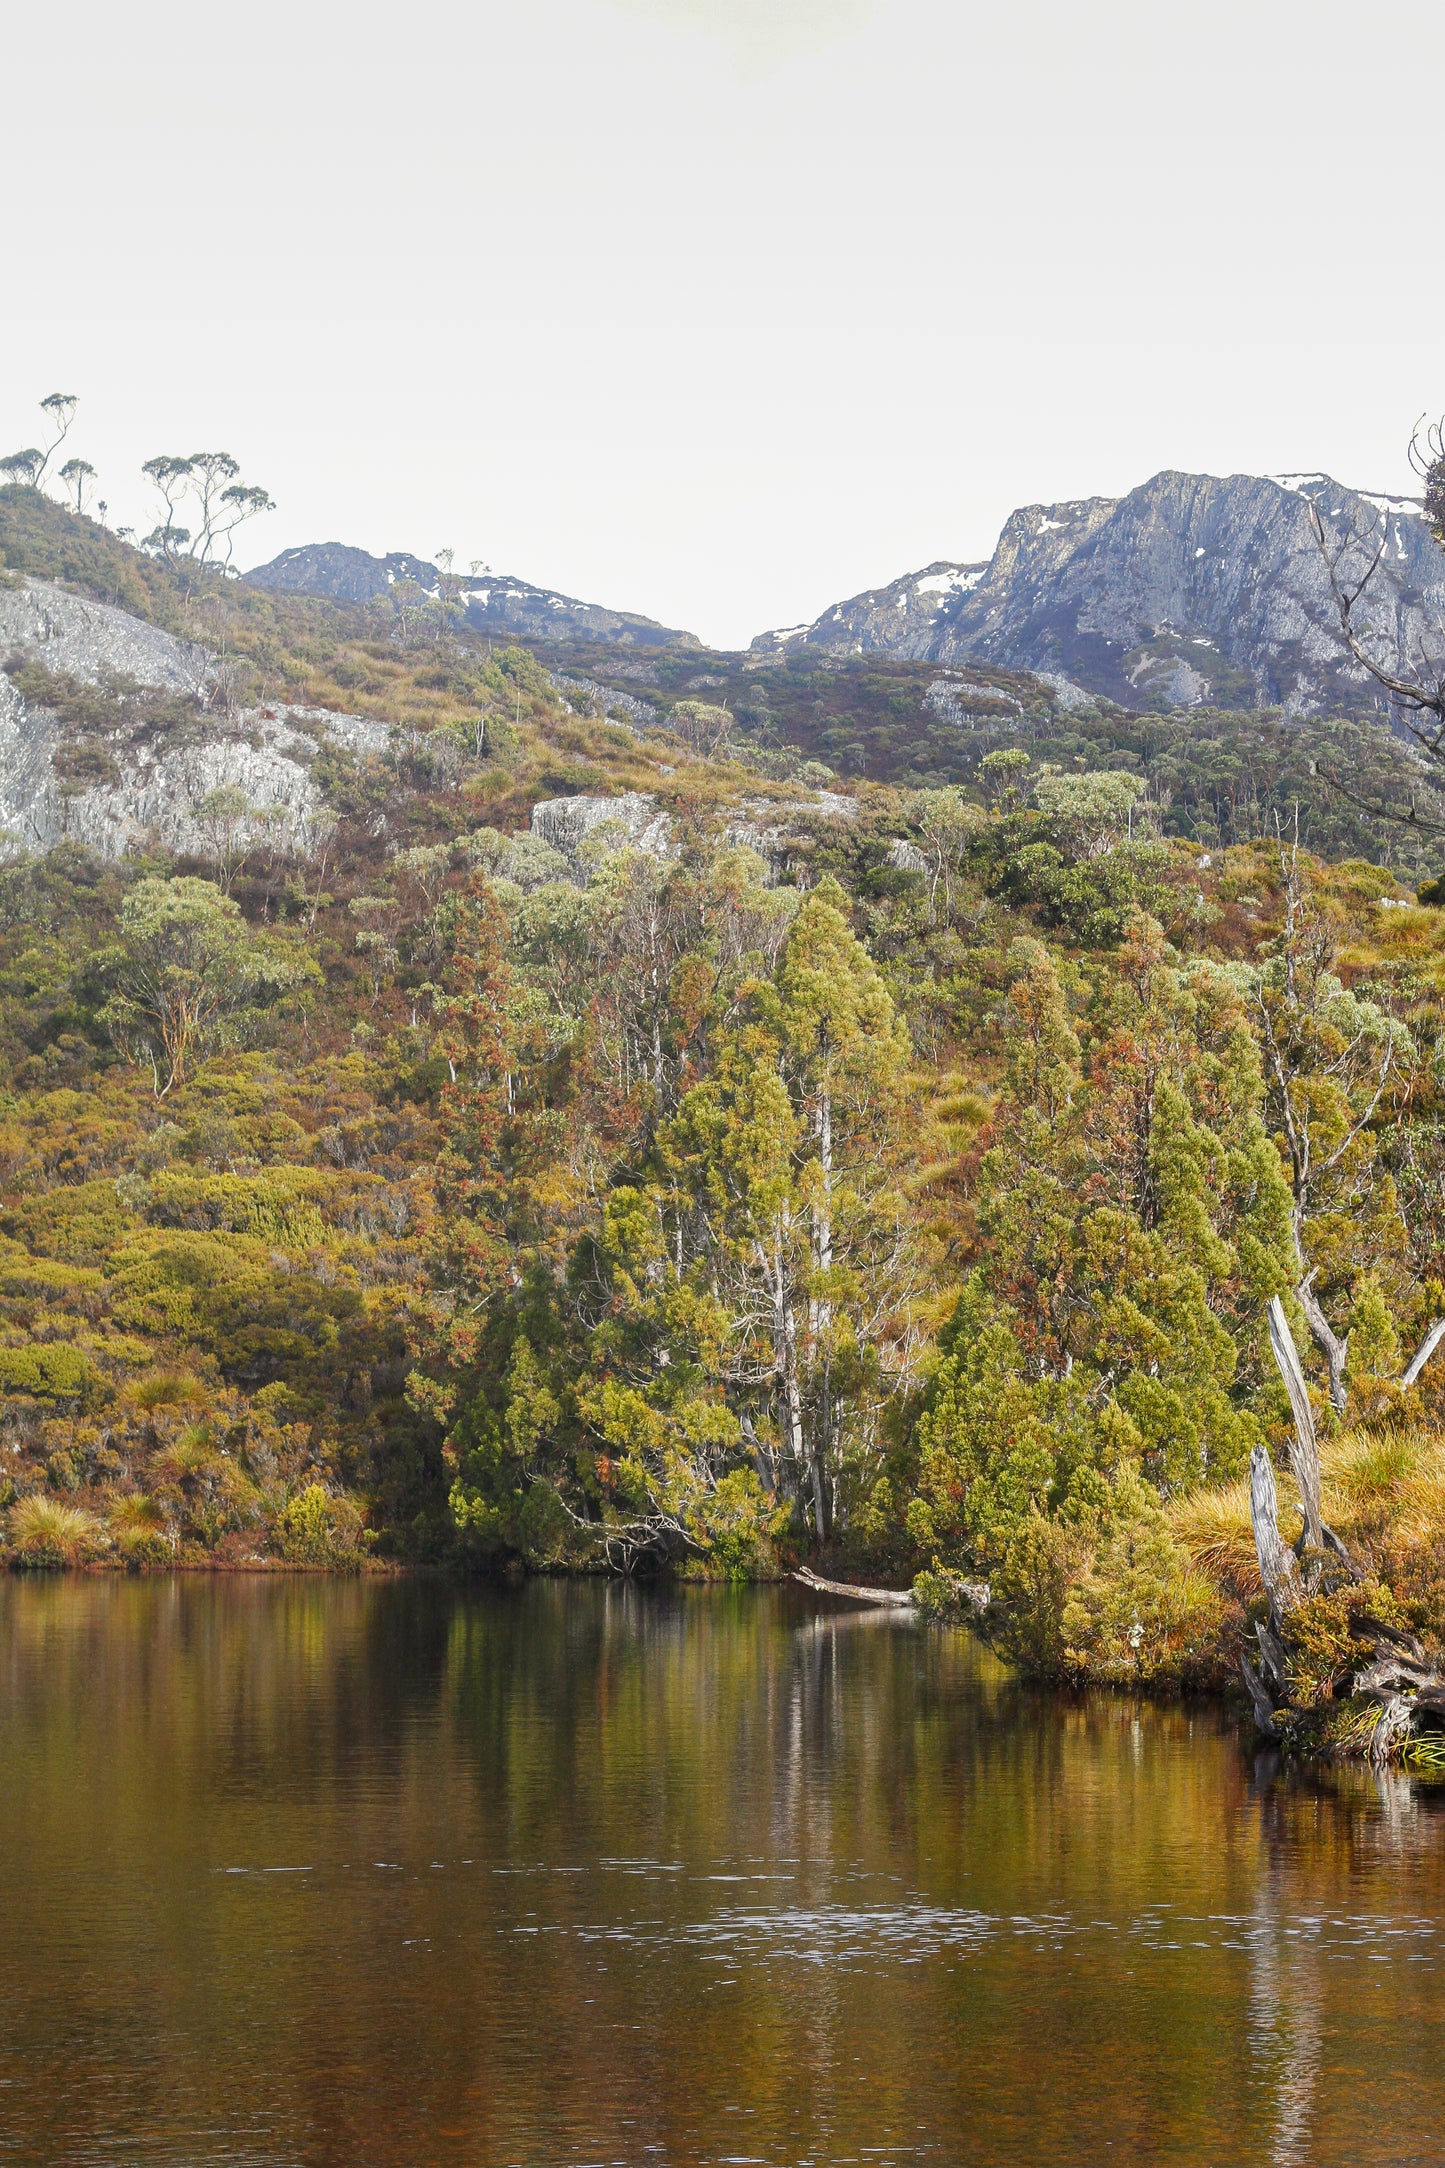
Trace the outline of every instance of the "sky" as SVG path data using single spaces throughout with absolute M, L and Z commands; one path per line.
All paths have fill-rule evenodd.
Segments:
M 735 645 L 936 559 L 983 559 L 1015 505 L 1125 492 L 1161 469 L 1330 473 L 1360 487 L 1405 489 L 1414 419 L 1445 408 L 1445 286 L 1436 264 L 1441 188 L 1434 91 L 1445 56 L 1440 0 L 1210 0 L 437 0 L 423 12 L 362 0 L 249 0 L 246 9 L 197 8 L 193 0 L 74 1 L 67 11 L 9 10 L 0 43 L 11 88 L 0 150 L 7 218 L 0 348 L 0 449 L 37 441 L 37 400 L 58 388 L 80 397 L 70 449 L 95 464 L 112 525 L 154 523 L 139 465 L 154 453 L 226 448 L 278 504 L 243 536 L 242 564 L 321 539 L 483 564 Z

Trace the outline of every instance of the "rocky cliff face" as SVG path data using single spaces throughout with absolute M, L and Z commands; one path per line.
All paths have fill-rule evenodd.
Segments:
M 837 654 L 872 653 L 951 664 L 970 659 L 1035 672 L 1069 702 L 1089 692 L 1135 707 L 1282 705 L 1288 712 L 1379 713 L 1385 697 L 1344 649 L 1309 513 L 1315 502 L 1329 531 L 1343 540 L 1351 531 L 1384 548 L 1363 615 L 1385 664 L 1416 654 L 1445 619 L 1445 563 L 1414 503 L 1351 490 L 1325 476 L 1221 478 L 1165 472 L 1125 497 L 1025 507 L 1011 516 L 987 565 L 937 564 L 834 607 L 809 626 L 760 636 L 752 645 L 759 654 L 813 648 Z
M 0 590 L 0 660 L 36 663 L 56 681 L 71 679 L 113 695 L 111 723 L 85 737 L 93 780 L 76 780 L 75 735 L 59 712 L 0 672 L 0 852 L 43 851 L 69 839 L 113 859 L 151 840 L 183 855 L 209 859 L 225 848 L 270 837 L 282 849 L 308 851 L 328 817 L 310 765 L 327 740 L 357 751 L 385 749 L 387 729 L 362 718 L 278 705 L 227 717 L 209 712 L 210 666 L 205 653 L 126 613 L 43 582 L 23 581 Z M 163 729 L 144 694 L 173 696 Z
M 697 643 L 694 636 L 640 616 L 583 602 L 510 576 L 487 574 L 459 584 L 458 596 L 471 626 L 496 638 L 650 647 Z M 438 566 L 399 552 L 380 559 L 339 543 L 296 547 L 244 576 L 251 585 L 365 604 L 385 596 L 402 580 L 411 581 L 433 599 L 441 593 L 442 575 Z

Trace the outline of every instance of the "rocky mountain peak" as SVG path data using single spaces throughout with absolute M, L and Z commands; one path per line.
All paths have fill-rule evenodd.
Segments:
M 1430 621 L 1445 614 L 1445 563 L 1413 499 L 1349 489 L 1326 475 L 1218 477 L 1167 470 L 1120 499 L 1094 498 L 1023 507 L 1011 515 L 986 566 L 932 566 L 827 610 L 810 625 L 754 641 L 757 653 L 806 649 L 954 663 L 971 660 L 1034 673 L 1054 685 L 1110 698 L 1128 707 L 1279 706 L 1290 712 L 1379 713 L 1385 697 L 1344 648 L 1310 512 L 1316 506 L 1328 532 L 1342 540 L 1352 533 L 1384 547 L 1363 616 L 1387 665 L 1418 651 Z
M 360 549 L 333 541 L 291 548 L 245 576 L 247 583 L 264 588 L 356 603 L 369 603 L 387 594 L 401 580 L 413 582 L 429 595 L 438 593 L 441 576 L 438 566 L 400 551 L 379 559 Z

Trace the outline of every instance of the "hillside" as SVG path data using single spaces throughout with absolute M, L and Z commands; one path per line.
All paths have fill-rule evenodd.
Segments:
M 914 789 L 958 786 L 981 793 L 989 756 L 1018 750 L 1036 774 L 1049 769 L 1124 769 L 1140 776 L 1163 833 L 1211 845 L 1253 840 L 1298 817 L 1308 845 L 1330 859 L 1364 855 L 1416 881 L 1445 869 L 1445 838 L 1432 830 L 1373 817 L 1331 785 L 1328 776 L 1345 778 L 1358 800 L 1409 807 L 1445 830 L 1445 798 L 1416 752 L 1379 721 L 1281 716 L 1280 711 L 1202 707 L 1140 710 L 1102 698 L 1086 700 L 1038 675 L 981 664 L 941 665 L 869 654 L 841 656 L 807 647 L 739 655 L 707 650 L 663 651 L 643 658 L 571 643 L 537 649 L 570 700 L 648 729 L 663 727 L 680 702 L 701 701 L 727 707 L 732 747 L 764 768 L 805 755 L 846 779 Z
M 772 1575 L 805 1556 L 944 1608 L 966 1598 L 1011 1659 L 1046 1675 L 1222 1684 L 1262 1603 L 1250 1500 L 1278 1457 L 1290 1535 L 1293 1419 L 1264 1324 L 1273 1296 L 1305 1356 L 1324 1440 L 1324 1500 L 1349 1573 L 1306 1548 L 1272 1685 L 1291 1737 L 1374 1740 L 1368 1696 L 1331 1700 L 1353 1604 L 1433 1641 L 1445 1614 L 1440 1255 L 1445 914 L 1357 855 L 1332 865 L 1264 826 L 1271 755 L 1326 729 L 1262 716 L 1135 717 L 991 667 L 491 643 L 452 594 L 349 601 L 276 592 L 146 556 L 25 489 L 0 495 L 9 758 L 32 823 L 0 866 L 0 1557 L 17 1566 L 362 1566 L 375 1559 L 477 1568 Z M 1210 801 L 1235 826 L 1202 849 L 1201 724 L 1220 760 L 1257 764 L 1252 790 Z M 917 754 L 919 716 L 967 758 L 960 780 L 874 781 L 865 770 Z M 1439 1751 L 1429 1715 L 1389 1731 L 1390 1754 Z M 1358 728 L 1329 742 L 1389 770 L 1390 740 Z M 1171 835 L 1170 759 L 1196 832 Z
M 1332 534 L 1369 533 L 1386 545 L 1365 618 L 1386 661 L 1417 651 L 1423 630 L 1445 605 L 1445 570 L 1416 501 L 1387 499 L 1343 487 L 1326 476 L 1222 478 L 1165 472 L 1123 498 L 1028 506 L 1012 514 L 987 565 L 936 564 L 828 609 L 812 625 L 759 636 L 752 646 L 761 657 L 810 650 L 916 659 L 945 664 L 981 663 L 1048 675 L 1066 701 L 1091 693 L 1135 709 L 1279 707 L 1291 716 L 1326 712 L 1358 718 L 1384 713 L 1384 697 L 1345 651 L 1308 510 L 1317 503 Z
M 486 671 L 499 634 L 476 623 L 464 588 L 418 560 L 341 555 L 369 597 L 362 601 L 214 580 L 199 587 L 28 490 L 0 492 L 0 556 L 20 583 L 0 596 L 0 651 L 11 659 L 0 684 L 0 826 L 28 849 L 71 838 L 114 856 L 149 836 L 199 858 L 246 843 L 297 848 L 324 817 L 327 790 L 360 750 L 381 758 L 401 731 L 414 764 L 460 762 L 487 706 L 496 736 L 505 700 Z M 720 716 L 708 729 L 754 777 L 784 783 L 812 763 L 811 782 L 979 789 L 982 763 L 994 752 L 1026 752 L 1033 770 L 1125 768 L 1141 777 L 1162 832 L 1217 845 L 1263 836 L 1300 809 L 1304 839 L 1328 857 L 1374 857 L 1415 881 L 1445 868 L 1436 836 L 1366 816 L 1324 780 L 1344 775 L 1366 799 L 1435 806 L 1433 781 L 1396 737 L 1374 725 L 1210 708 L 1144 712 L 1078 694 L 1027 672 L 793 648 L 773 656 L 588 638 L 521 639 L 558 714 L 510 816 L 525 813 L 526 796 L 636 784 L 671 763 L 651 742 L 694 708 Z M 404 566 L 438 583 L 428 591 Z

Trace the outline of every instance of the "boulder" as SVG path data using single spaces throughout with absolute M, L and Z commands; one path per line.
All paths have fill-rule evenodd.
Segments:
M 541 801 L 532 808 L 531 832 L 566 862 L 571 880 L 585 886 L 589 871 L 583 846 L 594 840 L 605 847 L 634 849 L 661 859 L 672 854 L 672 820 L 650 793 L 627 792 L 615 797 L 583 795 Z

